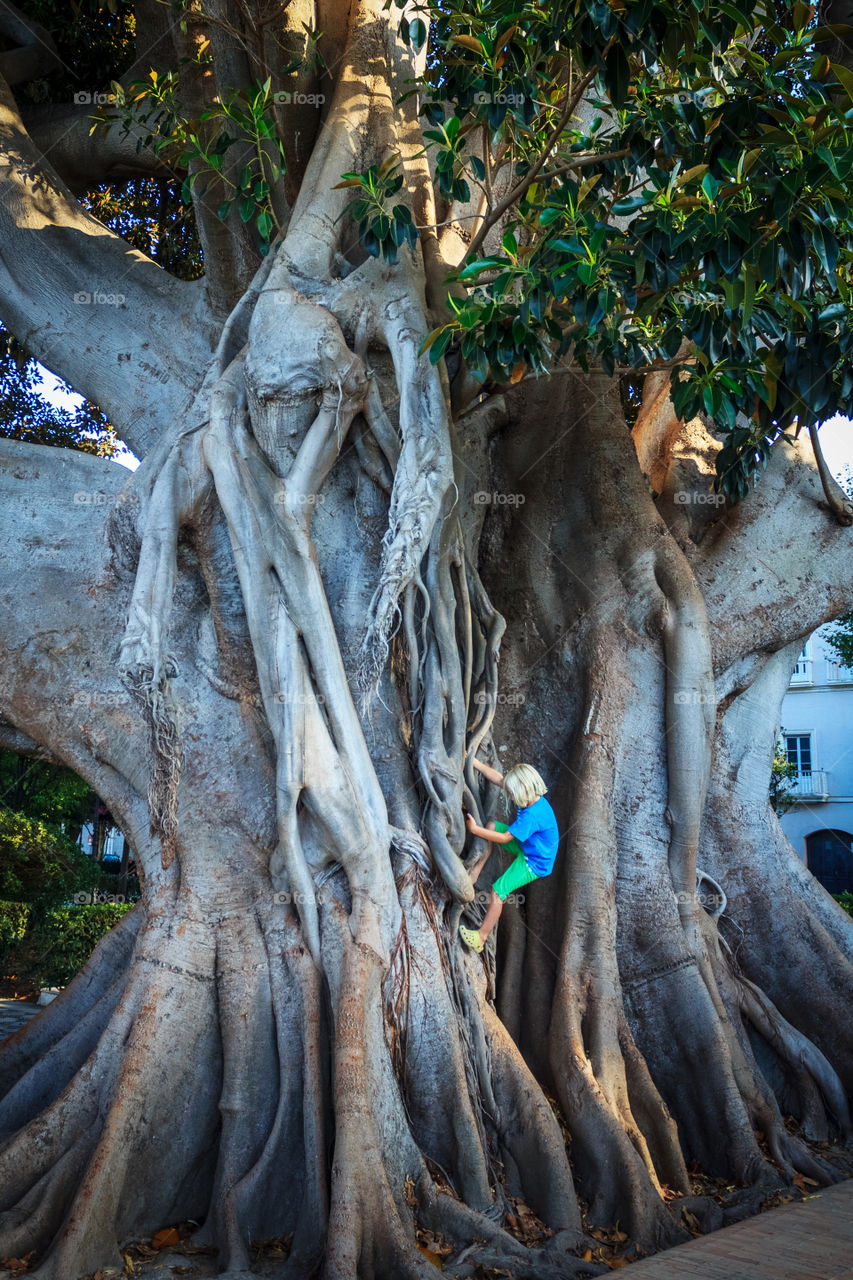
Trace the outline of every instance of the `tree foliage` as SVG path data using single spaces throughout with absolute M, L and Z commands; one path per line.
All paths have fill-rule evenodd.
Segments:
M 851 327 L 853 78 L 822 51 L 830 32 L 816 25 L 813 8 L 801 3 L 774 16 L 750 4 L 582 4 L 541 6 L 510 1 L 479 6 L 460 3 L 422 6 L 432 25 L 430 70 L 423 91 L 440 196 L 464 204 L 476 190 L 487 212 L 455 279 L 465 290 L 451 293 L 452 316 L 426 343 L 434 362 L 457 342 L 470 370 L 487 388 L 551 369 L 569 360 L 610 370 L 671 369 L 673 404 L 685 419 L 704 410 L 726 434 L 717 463 L 717 487 L 733 499 L 742 498 L 780 432 L 853 410 Z M 426 37 L 425 20 L 403 17 L 400 31 L 417 45 Z M 487 228 L 501 224 L 500 248 L 484 252 Z M 596 101 L 593 115 L 578 112 L 584 93 Z M 376 233 L 364 243 L 369 254 L 383 250 Z M 398 234 L 391 216 L 384 225 L 386 241 Z
M 91 891 L 99 880 L 99 867 L 55 826 L 5 809 L 0 809 L 0 899 L 37 905 L 41 908 L 62 904 L 78 891 Z
M 13 336 L 0 327 L 0 436 L 29 442 L 76 449 L 106 457 L 114 455 L 120 449 L 115 433 L 98 407 L 85 401 L 73 408 L 62 407 L 46 395 L 43 386 L 43 371 Z M 71 395 L 74 388 L 60 384 L 61 393 Z

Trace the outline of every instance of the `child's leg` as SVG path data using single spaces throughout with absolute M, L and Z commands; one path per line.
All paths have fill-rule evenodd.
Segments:
M 491 892 L 491 901 L 479 930 L 479 934 L 481 941 L 485 942 L 490 933 L 497 923 L 501 914 L 503 906 L 503 901 L 497 894 L 493 888 Z
M 493 884 L 491 901 L 479 931 L 481 940 L 485 941 L 499 919 L 504 902 L 510 893 L 538 878 L 528 865 L 519 844 L 519 852 L 510 867 Z

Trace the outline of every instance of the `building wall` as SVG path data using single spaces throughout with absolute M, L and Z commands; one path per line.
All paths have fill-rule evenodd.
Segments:
M 806 838 L 819 831 L 836 830 L 850 834 L 853 844 L 853 670 L 840 667 L 823 637 L 835 624 L 829 624 L 810 637 L 782 705 L 781 724 L 784 735 L 810 736 L 812 777 L 801 776 L 796 786 L 797 798 L 791 809 L 781 817 L 781 824 L 797 852 L 807 863 Z

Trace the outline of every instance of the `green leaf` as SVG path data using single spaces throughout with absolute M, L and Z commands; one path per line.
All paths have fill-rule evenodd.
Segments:
M 238 205 L 238 210 L 242 221 L 246 223 L 250 221 L 254 215 L 257 207 L 253 198 L 249 197 L 244 197 L 239 200 Z
M 436 365 L 443 356 L 453 336 L 454 326 L 446 325 L 429 336 L 421 347 L 419 355 L 428 351 L 431 364 Z
M 516 237 L 513 231 L 507 231 L 503 237 L 502 244 L 505 251 L 514 261 L 517 257 L 518 253 L 518 245 Z
M 831 63 L 831 69 L 836 78 L 847 94 L 848 98 L 853 99 L 853 73 L 849 69 L 842 65 L 837 63 Z
M 714 201 L 722 183 L 709 172 L 703 177 L 701 185 L 703 191 L 710 202 Z
M 604 78 L 610 98 L 614 105 L 618 107 L 622 105 L 627 97 L 630 80 L 630 67 L 627 56 L 620 44 L 615 44 L 608 54 L 605 63 Z
M 505 260 L 498 258 L 485 258 L 473 262 L 466 265 L 459 273 L 458 279 L 465 281 L 474 278 L 481 273 L 486 270 L 504 265 Z
M 644 194 L 637 194 L 616 201 L 612 208 L 612 213 L 616 216 L 624 216 L 635 211 L 647 203 L 647 196 Z

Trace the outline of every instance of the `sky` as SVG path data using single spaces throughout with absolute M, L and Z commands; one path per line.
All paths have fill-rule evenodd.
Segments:
M 820 438 L 827 464 L 837 479 L 842 479 L 846 469 L 853 471 L 853 422 L 839 414 L 828 420 L 820 429 Z M 42 390 L 47 399 L 59 407 L 72 409 L 81 403 L 81 398 L 73 393 L 68 393 L 60 382 L 47 369 L 42 369 Z M 140 463 L 128 450 L 115 456 L 114 461 L 133 471 Z

